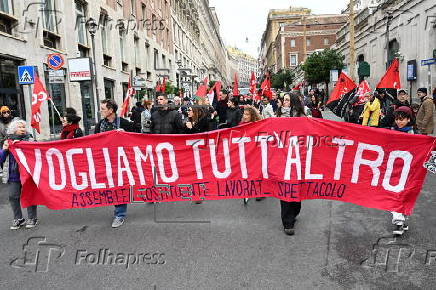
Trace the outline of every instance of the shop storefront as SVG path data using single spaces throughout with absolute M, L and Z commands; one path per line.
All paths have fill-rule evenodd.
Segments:
M 18 117 L 25 119 L 26 115 L 25 104 L 22 89 L 18 84 L 18 66 L 22 65 L 23 61 L 18 59 L 7 57 L 0 55 L 0 106 L 7 106 L 11 109 L 13 116 Z

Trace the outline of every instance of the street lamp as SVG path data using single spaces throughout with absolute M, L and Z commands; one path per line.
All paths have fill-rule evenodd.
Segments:
M 87 24 L 87 29 L 91 37 L 92 43 L 93 59 L 92 64 L 93 62 L 93 72 L 94 70 L 93 77 L 93 81 L 95 85 L 96 96 L 97 104 L 94 108 L 98 108 L 100 101 L 98 86 L 98 82 L 96 64 L 95 40 L 95 35 L 97 31 L 98 27 L 98 25 L 95 19 L 91 18 L 87 21 L 86 26 Z M 100 116 L 96 111 L 96 119 L 100 120 Z

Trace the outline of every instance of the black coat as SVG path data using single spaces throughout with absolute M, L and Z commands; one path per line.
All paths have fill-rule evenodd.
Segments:
M 228 127 L 234 127 L 238 126 L 242 118 L 242 113 L 240 109 L 236 107 L 234 108 L 228 108 L 227 113 L 227 119 L 226 124 L 227 122 Z
M 219 117 L 219 123 L 225 123 L 227 118 L 227 108 L 228 110 L 227 102 L 229 101 L 225 100 L 221 100 L 219 101 L 218 101 L 216 109 L 217 112 Z
M 179 112 L 174 110 L 168 110 L 159 110 L 154 112 L 151 117 L 151 134 L 178 134 L 184 132 L 184 125 Z
M 209 122 L 207 117 L 203 117 L 199 119 L 197 123 L 195 123 L 191 129 L 185 127 L 185 133 L 188 134 L 201 133 L 209 131 Z
M 406 103 L 401 103 L 397 98 L 387 110 L 386 114 L 383 119 L 380 120 L 379 127 L 384 128 L 391 128 L 394 124 L 395 120 L 394 115 L 394 111 L 398 108 L 402 106 L 406 106 L 410 108 L 410 105 L 408 101 L 404 102 Z M 416 121 L 412 118 L 411 122 L 414 124 L 415 122 Z

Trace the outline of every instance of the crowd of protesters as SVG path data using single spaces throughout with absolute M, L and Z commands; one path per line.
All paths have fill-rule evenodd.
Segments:
M 101 119 L 95 126 L 94 134 L 116 130 L 148 134 L 189 134 L 206 132 L 222 128 L 231 128 L 239 125 L 273 117 L 307 117 L 322 118 L 326 96 L 323 92 L 313 89 L 304 96 L 297 91 L 278 94 L 273 91 L 271 96 L 252 96 L 235 96 L 230 92 L 219 92 L 215 103 L 211 105 L 208 97 L 195 99 L 176 97 L 171 101 L 166 94 L 158 94 L 155 100 L 146 99 L 135 104 L 130 113 L 130 121 L 118 115 L 118 105 L 112 100 L 103 100 L 100 104 Z M 436 89 L 433 93 L 433 98 L 428 96 L 426 88 L 420 88 L 417 93 L 421 101 L 421 105 L 413 104 L 406 90 L 399 90 L 396 98 L 392 100 L 384 91 L 377 92 L 354 98 L 351 102 L 351 114 L 364 126 L 387 128 L 406 133 L 432 134 L 434 126 L 433 116 L 436 104 Z M 9 184 L 9 199 L 14 217 L 11 228 L 15 230 L 23 227 L 34 228 L 38 223 L 36 206 L 27 208 L 28 220 L 23 219 L 20 205 L 21 185 L 17 163 L 9 150 L 8 138 L 14 142 L 18 140 L 32 141 L 32 137 L 27 131 L 25 121 L 13 117 L 8 107 L 4 106 L 0 108 L 0 161 L 3 173 L 2 177 L 4 182 Z M 74 108 L 66 108 L 61 119 L 63 127 L 59 139 L 70 139 L 79 138 L 84 135 L 79 125 L 81 119 Z M 281 201 L 281 215 L 284 232 L 289 235 L 293 235 L 296 218 L 301 211 L 301 202 L 291 202 Z M 117 228 L 124 224 L 127 211 L 127 204 L 115 206 L 112 228 Z M 396 227 L 394 233 L 401 234 L 408 229 L 404 215 L 393 212 L 393 223 Z M 258 202 L 263 198 L 257 198 Z

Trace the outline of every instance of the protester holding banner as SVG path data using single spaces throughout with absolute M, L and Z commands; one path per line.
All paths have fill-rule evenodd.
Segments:
M 262 119 L 262 116 L 261 116 L 256 108 L 250 105 L 245 105 L 244 108 L 242 119 L 240 123 L 241 124 L 249 123 L 258 121 Z
M 157 97 L 157 101 L 159 106 L 158 110 L 153 113 L 151 117 L 151 134 L 178 134 L 184 131 L 185 126 L 184 126 L 181 115 L 179 112 L 168 107 L 168 99 L 167 95 L 163 94 Z
M 195 107 L 196 108 L 189 107 L 187 111 L 188 113 L 188 117 L 186 122 L 184 131 L 186 134 L 190 134 L 207 132 L 209 126 L 206 113 L 203 109 Z
M 424 135 L 428 135 L 433 133 L 434 129 L 434 113 L 435 109 L 433 101 L 431 97 L 427 95 L 427 88 L 420 88 L 417 92 L 419 97 L 421 101 L 421 106 L 416 117 L 416 121 L 419 132 Z
M 77 116 L 77 111 L 73 108 L 66 108 L 65 113 L 64 111 L 64 116 L 61 121 L 63 126 L 60 136 L 61 139 L 73 139 L 81 137 L 85 136 L 84 135 L 82 130 L 79 126 L 79 123 L 81 119 L 81 117 Z
M 365 97 L 369 98 L 367 99 L 369 100 L 365 103 L 364 110 L 362 116 L 363 120 L 362 121 L 362 126 L 378 127 L 380 118 L 381 106 L 380 108 L 380 103 L 379 99 L 372 93 L 370 92 L 365 94 Z
M 393 130 L 410 134 L 414 134 L 413 128 L 411 120 L 412 120 L 412 111 L 409 107 L 405 106 L 401 106 L 394 111 L 394 115 L 395 123 L 391 130 Z M 391 212 L 393 216 L 392 223 L 395 227 L 393 231 L 393 235 L 401 235 L 410 228 L 406 223 L 406 218 L 404 214 L 396 212 Z
M 123 130 L 129 132 L 133 132 L 133 127 L 130 122 L 123 118 L 117 116 L 118 105 L 113 101 L 109 99 L 101 101 L 100 107 L 100 112 L 102 119 L 95 127 L 95 134 L 115 130 Z M 112 228 L 118 228 L 124 224 L 125 218 L 127 211 L 127 204 L 124 204 L 115 206 L 114 217 L 112 224 Z
M 295 227 L 296 218 L 299 214 L 301 210 L 301 202 L 289 202 L 281 200 L 280 202 L 281 208 L 281 216 L 282 222 L 284 229 L 285 234 L 290 235 L 295 235 L 294 225 Z M 302 103 L 300 99 L 295 93 L 291 93 L 290 98 L 289 96 L 289 101 L 291 105 L 291 117 L 306 117 L 305 111 Z M 288 98 L 285 96 L 285 100 Z M 285 101 L 286 106 L 287 101 Z
M 37 206 L 31 206 L 27 207 L 28 219 L 27 221 L 23 218 L 20 201 L 22 187 L 20 177 L 19 168 L 17 162 L 14 157 L 9 151 L 9 146 L 10 142 L 23 141 L 33 141 L 32 136 L 27 132 L 25 120 L 15 119 L 10 124 L 7 131 L 7 137 L 0 151 L 0 162 L 3 166 L 3 182 L 8 184 L 9 194 L 9 199 L 12 210 L 13 211 L 14 219 L 10 228 L 12 230 L 16 230 L 24 226 L 27 228 L 33 228 L 38 224 L 37 213 Z

